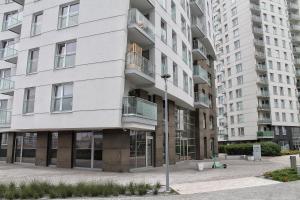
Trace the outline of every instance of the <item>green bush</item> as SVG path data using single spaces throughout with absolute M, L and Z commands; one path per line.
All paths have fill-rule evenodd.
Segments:
M 274 180 L 283 182 L 287 182 L 300 180 L 300 176 L 298 175 L 296 170 L 289 168 L 285 168 L 287 169 L 276 170 L 271 172 L 267 172 L 264 174 L 265 178 L 273 179 Z
M 252 155 L 253 153 L 253 143 L 239 143 L 241 144 L 237 144 L 221 145 L 219 147 L 219 152 L 222 153 L 226 153 L 229 155 Z M 281 152 L 281 149 L 279 145 L 275 143 L 271 142 L 262 142 L 258 144 L 261 144 L 262 156 L 277 156 L 281 155 L 280 150 Z
M 281 150 L 281 155 L 291 155 L 300 154 L 300 150 L 283 150 L 282 152 Z
M 158 183 L 155 185 L 151 185 L 143 183 L 136 184 L 132 183 L 126 185 L 122 185 L 111 182 L 101 183 L 79 183 L 75 185 L 70 184 L 60 183 L 58 185 L 50 184 L 46 182 L 33 182 L 29 183 L 21 183 L 20 185 L 16 185 L 12 183 L 8 185 L 0 184 L 0 199 L 28 199 L 51 198 L 51 199 L 58 198 L 62 198 L 60 199 L 75 197 L 105 197 L 123 195 L 138 195 L 142 196 L 148 193 L 157 194 L 159 189 L 162 186 Z

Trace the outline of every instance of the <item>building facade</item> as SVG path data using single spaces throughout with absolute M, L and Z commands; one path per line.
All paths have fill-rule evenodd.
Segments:
M 299 120 L 299 112 L 298 93 L 296 85 L 296 70 L 294 64 L 297 60 L 292 43 L 291 33 L 294 32 L 290 25 L 289 19 L 290 1 L 280 0 L 275 1 L 265 0 L 249 0 L 245 1 L 217 0 L 214 3 L 214 23 L 217 34 L 216 41 L 218 58 L 216 79 L 218 95 L 218 108 L 219 140 L 223 142 L 238 142 L 264 140 L 273 140 L 280 144 L 283 148 L 298 148 L 291 142 L 292 135 L 297 135 L 297 131 L 293 131 L 300 125 Z
M 162 166 L 164 162 L 164 107 L 169 106 L 169 147 L 171 164 L 184 160 L 205 158 L 217 151 L 217 144 L 214 83 L 214 64 L 215 54 L 213 42 L 212 7 L 210 1 L 164 0 L 83 0 L 79 1 L 61 0 L 0 0 L 0 16 L 2 24 L 0 39 L 2 45 L 0 66 L 1 70 L 0 88 L 1 94 L 1 133 L 0 160 L 5 160 L 9 163 L 32 163 L 42 166 L 97 168 L 107 171 L 127 171 L 137 168 Z M 163 102 L 164 87 L 163 74 L 170 74 L 171 78 L 167 80 L 168 92 L 168 105 Z

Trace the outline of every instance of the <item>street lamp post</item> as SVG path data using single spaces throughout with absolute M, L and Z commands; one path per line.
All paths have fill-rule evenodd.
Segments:
M 168 105 L 167 88 L 167 79 L 171 77 L 169 74 L 164 74 L 160 77 L 164 79 L 165 83 L 164 99 L 165 103 L 165 156 L 166 174 L 166 192 L 167 192 L 171 191 L 169 189 L 169 141 L 168 124 Z

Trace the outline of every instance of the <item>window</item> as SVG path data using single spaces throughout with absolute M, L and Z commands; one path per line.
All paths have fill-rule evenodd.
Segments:
M 167 58 L 163 53 L 161 56 L 161 75 L 168 74 L 168 67 Z
M 244 136 L 245 135 L 244 132 L 244 128 L 242 127 L 240 128 L 238 128 L 238 135 L 240 136 Z
M 59 69 L 60 68 L 65 68 L 75 66 L 76 48 L 76 41 L 70 41 L 72 42 L 67 42 L 58 44 L 57 47 L 57 52 L 56 59 L 55 68 Z
M 166 0 L 158 0 L 159 3 L 162 8 L 166 9 L 166 2 L 167 4 Z
M 276 121 L 280 121 L 280 117 L 279 112 L 275 112 L 275 117 Z
M 243 84 L 243 76 L 238 76 L 237 79 L 237 85 L 239 85 Z
M 231 13 L 233 17 L 234 16 L 237 14 L 237 8 L 235 7 L 231 9 Z
M 237 64 L 236 67 L 236 73 L 239 73 L 243 71 L 242 66 L 242 64 Z
M 52 112 L 70 111 L 72 110 L 73 94 L 73 84 L 71 83 L 64 83 L 62 84 L 54 85 L 53 88 L 52 110 Z
M 171 15 L 172 19 L 176 24 L 176 5 L 172 0 L 171 5 Z
M 244 115 L 243 114 L 239 114 L 238 116 L 237 114 L 238 122 L 239 123 L 243 123 L 244 121 Z
M 273 86 L 273 94 L 276 95 L 278 94 L 277 90 L 277 86 Z
M 236 18 L 232 20 L 232 23 L 233 27 L 238 25 L 238 18 Z
M 233 136 L 234 138 L 235 134 L 235 129 L 233 128 L 231 128 L 231 136 Z
M 33 113 L 34 112 L 34 108 L 35 94 L 35 88 L 26 88 L 24 92 L 23 109 L 23 113 L 25 114 L 29 113 Z
M 282 113 L 282 121 L 285 122 L 286 122 L 286 113 Z
M 187 56 L 188 58 L 187 52 L 187 48 L 185 44 L 183 42 L 182 45 L 182 58 L 185 63 L 188 64 L 188 59 Z
M 241 60 L 241 52 L 237 52 L 236 54 L 235 52 L 235 59 L 236 61 Z
M 41 34 L 41 30 L 42 20 L 43 13 L 36 13 L 38 14 L 34 14 L 33 17 L 31 28 L 31 36 L 35 36 L 36 35 Z
M 79 3 L 71 3 L 73 4 L 66 5 L 61 7 L 60 11 L 59 20 L 59 26 L 58 26 L 60 29 L 69 27 L 74 26 L 78 24 L 79 8 Z
M 172 31 L 172 48 L 175 53 L 177 52 L 177 35 L 175 31 Z
M 37 72 L 38 64 L 39 53 L 39 49 L 31 49 L 33 50 L 29 50 L 28 59 L 27 70 L 27 74 L 29 74 Z
M 161 20 L 161 38 L 162 42 L 166 43 L 167 45 L 167 26 L 166 22 L 162 19 Z
M 233 124 L 234 124 L 234 116 L 230 116 L 230 123 Z
M 294 122 L 295 121 L 294 116 L 294 114 L 292 113 L 290 114 L 291 122 Z
M 239 30 L 237 29 L 236 28 L 233 32 L 234 38 L 238 37 L 239 35 Z
M 237 111 L 239 111 L 243 110 L 243 102 L 241 101 L 236 103 L 236 107 Z
M 241 98 L 242 96 L 242 89 L 237 89 L 236 92 L 236 98 Z
M 177 64 L 173 62 L 173 84 L 176 86 L 178 86 L 178 68 Z
M 183 88 L 186 93 L 188 93 L 188 76 L 186 72 L 183 72 Z
M 240 47 L 240 41 L 238 40 L 234 42 L 234 45 L 235 49 L 241 48 Z

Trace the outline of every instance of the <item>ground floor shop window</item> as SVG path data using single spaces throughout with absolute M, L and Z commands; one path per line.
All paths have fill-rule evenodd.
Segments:
M 103 145 L 102 147 L 103 141 L 103 134 L 101 133 L 87 132 L 78 132 L 80 133 L 76 133 L 75 146 L 75 167 L 92 168 L 102 168 L 102 155 Z
M 150 132 L 142 131 L 131 131 L 130 134 L 130 168 L 139 168 L 153 166 L 153 156 L 154 152 L 153 143 L 153 137 L 151 133 Z
M 6 160 L 7 152 L 8 136 L 8 134 L 6 133 L 0 133 L 0 161 L 4 161 Z
M 20 133 L 22 134 L 17 134 L 15 140 L 14 160 L 15 162 L 26 163 L 35 163 L 36 148 L 37 134 L 38 133 Z

